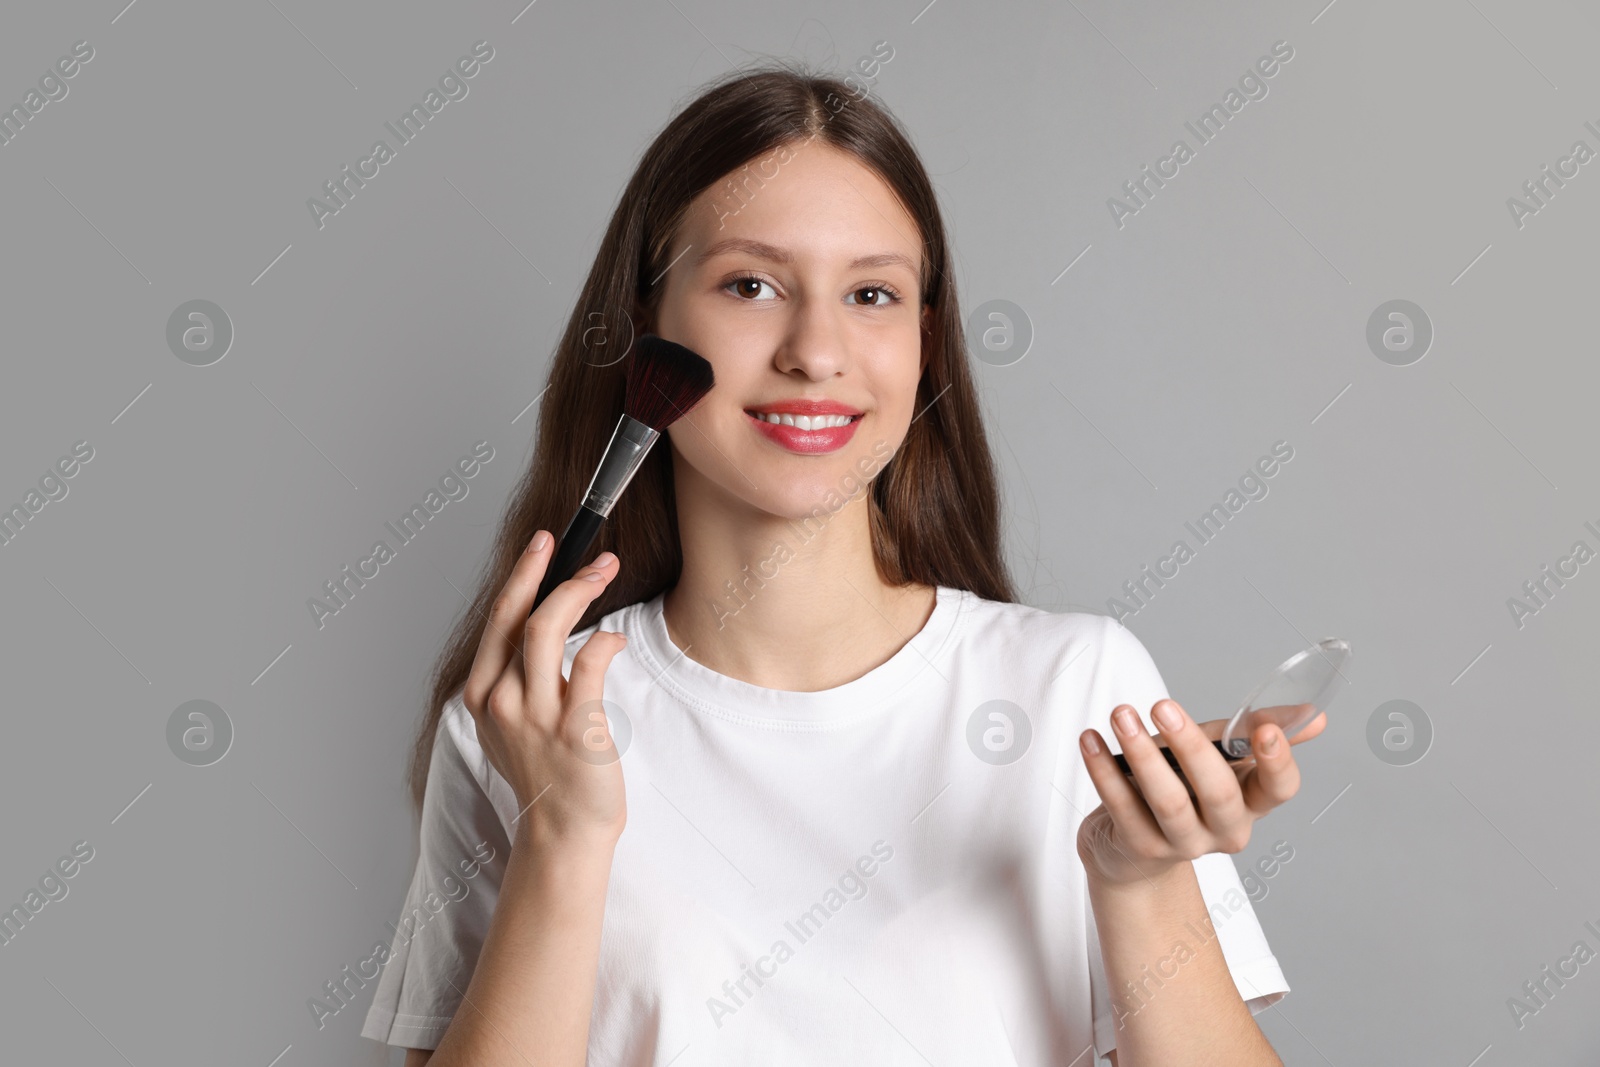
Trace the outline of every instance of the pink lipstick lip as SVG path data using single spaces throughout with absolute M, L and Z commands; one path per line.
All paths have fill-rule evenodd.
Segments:
M 805 430 L 795 427 L 771 423 L 753 416 L 746 412 L 746 417 L 755 428 L 770 440 L 792 452 L 803 454 L 821 454 L 835 451 L 847 444 L 853 436 L 861 420 L 859 414 L 847 411 L 819 412 L 823 414 L 857 414 L 849 423 L 842 426 Z M 814 414 L 815 412 L 800 411 L 795 414 Z

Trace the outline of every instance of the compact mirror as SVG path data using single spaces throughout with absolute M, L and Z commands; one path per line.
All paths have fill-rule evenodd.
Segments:
M 1250 738 L 1254 730 L 1264 723 L 1275 723 L 1290 741 L 1328 707 L 1347 680 L 1341 669 L 1351 655 L 1350 644 L 1343 639 L 1327 638 L 1293 655 L 1273 669 L 1225 724 L 1219 719 L 1196 723 L 1230 763 L 1252 757 Z M 1182 779 L 1183 774 L 1177 758 L 1166 746 L 1161 745 L 1162 754 Z M 1131 769 L 1121 752 L 1113 755 L 1125 775 L 1131 776 Z
M 1329 637 L 1285 660 L 1253 691 L 1229 722 L 1217 744 L 1223 755 L 1231 761 L 1251 757 L 1250 738 L 1256 728 L 1265 723 L 1276 724 L 1290 741 L 1307 725 L 1325 710 L 1347 679 L 1340 669 L 1351 654 L 1349 642 Z

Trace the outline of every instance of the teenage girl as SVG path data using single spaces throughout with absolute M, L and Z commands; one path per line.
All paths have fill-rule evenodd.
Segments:
M 422 853 L 362 1034 L 409 1049 L 407 1067 L 694 1067 L 700 1065 L 1093 1064 L 1090 1048 L 1116 1066 L 1280 1063 L 1252 1017 L 1288 990 L 1228 856 L 1247 846 L 1254 822 L 1297 792 L 1297 765 L 1276 726 L 1255 732 L 1256 760 L 1230 767 L 1167 690 L 1143 645 L 1114 618 L 1020 605 L 1004 565 L 996 475 L 968 365 L 950 251 L 931 181 L 904 131 L 879 104 L 839 82 L 772 68 L 733 74 L 685 106 L 647 149 L 620 200 L 554 357 L 531 465 L 513 498 L 480 589 L 440 662 L 412 768 Z M 715 388 L 666 432 L 602 529 L 595 559 L 528 615 L 554 545 L 622 411 L 625 358 L 639 331 L 687 345 L 714 365 Z M 1159 752 L 1155 728 L 1182 763 L 1192 794 Z M 1113 762 L 1112 740 L 1133 768 L 1132 781 Z

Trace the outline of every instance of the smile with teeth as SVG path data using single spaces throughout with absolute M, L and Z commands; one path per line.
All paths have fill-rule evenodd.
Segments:
M 794 415 L 787 413 L 767 413 L 745 412 L 754 418 L 777 425 L 784 425 L 803 430 L 823 429 L 844 426 L 861 417 L 846 415 Z

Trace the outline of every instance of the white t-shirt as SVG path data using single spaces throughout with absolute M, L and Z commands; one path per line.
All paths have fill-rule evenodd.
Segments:
M 629 636 L 605 677 L 608 722 L 622 752 L 628 819 L 613 855 L 587 1057 L 593 1067 L 740 1065 L 1078 1063 L 1090 1043 L 1102 1055 L 1117 1045 L 1117 1023 L 1074 836 L 1082 818 L 1100 804 L 1076 742 L 1090 725 L 1114 742 L 1108 714 L 1128 702 L 1144 717 L 1168 691 L 1140 640 L 1109 615 L 1049 612 L 941 586 L 926 625 L 888 661 L 844 685 L 818 692 L 780 692 L 723 676 L 682 653 L 666 634 L 661 596 L 614 611 L 596 625 Z M 459 693 L 445 706 L 427 779 L 418 865 L 361 1034 L 393 1045 L 436 1048 L 461 1001 L 489 926 L 518 808 L 511 787 L 487 762 Z M 1193 863 L 1214 924 L 1192 927 L 1190 950 L 1216 936 L 1239 993 L 1256 1014 L 1289 990 L 1227 853 L 1212 853 Z M 564 674 L 592 626 L 568 639 Z

